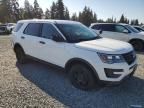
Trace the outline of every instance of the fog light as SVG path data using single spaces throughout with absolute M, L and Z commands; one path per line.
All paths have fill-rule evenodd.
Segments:
M 112 69 L 104 68 L 105 73 L 108 78 L 117 78 L 121 76 L 121 72 L 123 72 L 123 69 Z M 118 72 L 120 74 L 115 74 L 115 72 Z

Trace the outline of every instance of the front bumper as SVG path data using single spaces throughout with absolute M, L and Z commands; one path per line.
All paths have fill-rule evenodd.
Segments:
M 110 86 L 114 85 L 118 85 L 124 81 L 132 77 L 134 74 L 137 68 L 137 65 L 135 65 L 130 68 L 133 69 L 131 73 L 130 73 L 121 80 L 119 81 L 108 81 L 100 80 L 99 83 L 103 85 L 107 85 Z
M 123 63 L 107 64 L 99 61 L 98 63 L 93 65 L 93 68 L 94 66 L 99 80 L 103 82 L 111 82 L 118 83 L 122 81 L 124 79 L 126 79 L 124 78 L 130 75 L 130 74 L 135 72 L 137 67 L 137 59 L 135 59 L 135 60 L 130 66 L 129 64 L 125 62 Z M 111 72 L 111 69 L 113 73 L 111 74 L 107 74 L 109 72 Z M 108 69 L 108 72 L 106 74 L 105 70 L 106 69 Z M 113 75 L 114 73 L 114 77 Z

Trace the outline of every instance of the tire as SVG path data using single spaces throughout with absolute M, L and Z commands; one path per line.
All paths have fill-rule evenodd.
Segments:
M 83 90 L 92 90 L 94 87 L 96 82 L 95 77 L 91 70 L 91 68 L 90 70 L 87 66 L 80 64 L 76 64 L 70 68 L 69 73 L 69 78 L 72 84 L 77 88 Z
M 134 40 L 136 41 L 132 41 L 131 43 L 135 50 L 138 51 L 142 51 L 144 48 L 144 42 L 143 42 L 140 40 Z
M 18 62 L 18 63 L 23 64 L 27 63 L 26 62 L 26 56 L 22 48 L 20 47 L 19 47 L 15 48 L 16 57 Z

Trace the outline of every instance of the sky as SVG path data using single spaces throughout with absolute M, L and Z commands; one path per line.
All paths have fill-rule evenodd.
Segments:
M 102 19 L 106 20 L 108 18 L 115 17 L 113 18 L 119 19 L 123 13 L 128 19 L 139 19 L 140 22 L 144 23 L 144 0 L 63 0 L 64 4 L 68 7 L 71 16 L 73 12 L 79 13 L 77 12 L 82 11 L 85 6 L 89 6 L 94 12 L 96 12 L 98 19 Z M 56 0 L 37 0 L 41 8 L 42 8 L 45 12 L 46 8 L 50 9 L 50 5 L 51 7 L 53 1 L 58 1 Z M 19 3 L 22 8 L 24 5 L 24 0 L 19 0 Z M 30 3 L 33 4 L 34 0 L 29 0 Z

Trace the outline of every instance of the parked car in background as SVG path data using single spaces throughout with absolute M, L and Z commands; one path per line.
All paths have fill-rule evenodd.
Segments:
M 15 26 L 15 23 L 8 23 L 4 24 L 1 24 L 0 27 L 0 34 L 7 34 L 11 33 Z
M 134 28 L 141 32 L 144 32 L 144 28 L 143 28 L 139 26 L 133 26 Z
M 10 33 L 11 33 L 14 28 L 16 24 L 14 23 L 7 23 L 6 26 L 7 31 Z
M 8 32 L 7 31 L 6 25 L 0 25 L 0 34 L 4 34 Z
M 144 30 L 144 25 L 142 27 Z
M 103 37 L 110 38 L 123 41 L 128 42 L 132 44 L 135 50 L 140 51 L 144 49 L 144 32 L 141 32 L 136 29 L 133 27 L 127 24 L 107 23 L 95 23 L 91 24 L 90 28 L 94 29 L 94 31 L 95 29 L 97 33 L 98 32 L 102 33 L 101 36 Z
M 56 65 L 65 69 L 68 74 L 70 80 L 73 85 L 78 88 L 85 90 L 91 89 L 100 82 L 106 84 L 116 84 L 120 83 L 123 79 L 133 75 L 136 69 L 137 65 L 136 59 L 136 55 L 132 46 L 128 43 L 111 39 L 108 39 L 100 37 L 90 29 L 78 22 L 73 21 L 57 20 L 21 20 L 23 21 L 18 21 L 17 25 L 13 31 L 12 38 L 13 47 L 17 58 L 18 63 L 26 63 L 27 57 L 29 57 L 50 63 Z

